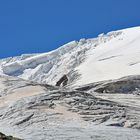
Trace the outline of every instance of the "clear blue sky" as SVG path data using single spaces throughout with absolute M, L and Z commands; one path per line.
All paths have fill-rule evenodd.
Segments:
M 74 40 L 78 40 L 81 38 L 87 38 L 96 37 L 100 33 L 129 27 L 138 26 L 140 25 L 140 0 L 0 0 L 0 58 L 19 55 L 25 53 L 29 53 L 46 52 L 56 48 L 70 41 Z

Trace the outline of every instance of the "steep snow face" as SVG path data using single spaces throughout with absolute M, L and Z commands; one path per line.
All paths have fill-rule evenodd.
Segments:
M 69 77 L 69 83 L 76 85 L 87 84 L 93 82 L 118 78 L 129 75 L 135 75 L 135 74 L 139 75 L 140 71 L 140 27 L 133 28 L 112 32 L 105 35 L 101 33 L 97 38 L 89 39 L 82 39 L 78 42 L 79 41 L 73 41 L 51 52 L 46 53 L 42 54 L 30 55 L 25 55 L 21 57 L 10 58 L 5 60 L 5 59 L 0 61 L 0 69 L 1 73 L 8 75 L 17 76 L 21 78 L 39 82 L 40 83 L 46 83 L 50 84 L 55 85 L 58 80 L 65 74 Z
M 115 79 L 125 76 L 130 75 L 139 75 L 140 73 L 140 27 L 135 27 L 137 28 L 134 28 L 122 30 L 122 34 L 116 37 L 105 43 L 101 43 L 96 49 L 92 48 L 87 54 L 87 60 L 77 68 L 77 69 L 82 76 L 81 77 L 77 84 L 83 84 L 87 83 L 100 81 L 104 80 Z

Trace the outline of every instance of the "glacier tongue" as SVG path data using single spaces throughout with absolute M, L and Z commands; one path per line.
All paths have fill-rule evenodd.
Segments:
M 0 76 L 0 131 L 8 135 L 12 135 L 27 140 L 50 140 L 54 139 L 63 140 L 69 139 L 76 140 L 92 140 L 90 139 L 101 140 L 107 139 L 116 140 L 128 140 L 129 137 L 133 137 L 133 140 L 139 140 L 140 136 L 139 130 L 140 128 L 140 95 L 129 93 L 117 93 L 121 82 L 127 90 L 130 83 L 133 82 L 133 87 L 139 87 L 140 83 L 140 77 L 129 77 L 112 81 L 106 81 L 83 86 L 78 89 L 66 88 L 61 88 L 53 86 L 39 84 L 28 81 L 23 80 L 16 77 Z M 108 93 L 112 92 L 112 88 L 114 85 L 114 93 Z M 101 93 L 102 88 L 105 92 Z

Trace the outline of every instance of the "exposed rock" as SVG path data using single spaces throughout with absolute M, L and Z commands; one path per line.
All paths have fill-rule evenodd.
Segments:
M 0 140 L 21 140 L 23 139 L 19 139 L 11 136 L 7 136 L 2 133 L 0 133 Z
M 56 84 L 56 86 L 66 86 L 68 82 L 68 78 L 67 75 L 64 75 L 64 76 L 60 78 L 60 79 Z
M 138 75 L 135 76 L 129 76 L 125 77 L 115 80 L 102 81 L 100 82 L 89 84 L 82 87 L 77 88 L 77 90 L 84 91 L 88 91 L 102 93 L 128 93 L 126 94 L 131 93 L 139 94 L 140 84 L 140 76 Z

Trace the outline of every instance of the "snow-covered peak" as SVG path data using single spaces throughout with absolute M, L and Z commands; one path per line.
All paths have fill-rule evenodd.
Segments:
M 113 79 L 123 77 L 123 76 L 139 74 L 140 72 L 140 27 L 136 27 L 134 28 L 130 28 L 122 30 L 110 32 L 106 34 L 100 34 L 97 38 L 87 39 L 82 39 L 78 42 L 79 41 L 73 41 L 57 49 L 47 53 L 40 54 L 26 55 L 22 55 L 21 57 L 17 57 L 5 59 L 0 61 L 0 69 L 1 73 L 8 75 L 16 76 L 41 83 L 45 83 L 55 85 L 58 80 L 66 74 L 70 83 L 75 85 L 84 84 L 97 81 Z
M 116 37 L 105 43 L 101 43 L 96 49 L 92 49 L 87 53 L 87 57 L 88 57 L 86 61 L 78 67 L 76 68 L 79 72 L 82 75 L 80 79 L 77 83 L 78 85 L 83 84 L 87 81 L 86 83 L 88 83 L 106 80 L 121 78 L 121 77 L 131 75 L 139 75 L 140 73 L 140 27 L 136 27 L 134 28 L 133 28 L 122 30 L 122 34 Z

